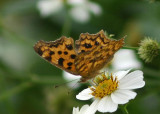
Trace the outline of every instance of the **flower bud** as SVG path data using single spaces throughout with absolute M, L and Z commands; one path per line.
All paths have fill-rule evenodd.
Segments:
M 141 41 L 140 46 L 138 50 L 138 53 L 140 57 L 141 58 L 147 63 L 152 62 L 153 59 L 159 55 L 159 51 L 160 47 L 157 41 L 154 40 L 148 37 L 145 38 L 145 39 Z

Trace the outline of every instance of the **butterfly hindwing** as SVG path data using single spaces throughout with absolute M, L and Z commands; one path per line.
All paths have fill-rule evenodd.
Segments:
M 122 37 L 122 39 L 118 41 L 114 40 L 110 40 L 107 44 L 106 46 L 102 46 L 101 44 L 90 51 L 84 52 L 79 54 L 76 59 L 75 61 L 75 65 L 77 70 L 82 77 L 85 82 L 88 79 L 92 78 L 99 73 L 99 70 L 103 68 L 106 64 L 110 62 L 114 55 L 114 53 L 122 47 L 124 43 L 124 39 Z
M 34 48 L 37 53 L 43 58 L 52 64 L 66 71 L 76 75 L 78 74 L 75 68 L 75 63 L 74 65 L 75 59 L 77 55 L 74 49 L 74 42 L 72 38 L 67 38 L 63 36 L 59 39 L 55 41 L 46 42 L 44 41 L 39 41 L 35 44 Z

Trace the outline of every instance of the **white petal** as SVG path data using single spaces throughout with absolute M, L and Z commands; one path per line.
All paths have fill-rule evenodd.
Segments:
M 87 1 L 85 0 L 67 0 L 68 4 L 73 5 L 82 5 Z
M 42 0 L 38 2 L 37 6 L 40 11 L 41 15 L 44 16 L 48 16 L 57 12 L 62 9 L 63 5 L 62 1 L 60 0 Z
M 79 107 L 75 108 L 74 106 L 73 109 L 72 114 L 79 114 Z
M 92 96 L 91 92 L 92 94 L 92 90 L 90 88 L 86 88 L 88 89 L 85 89 L 82 91 L 77 95 L 76 96 L 77 99 L 82 100 L 87 100 L 92 98 L 93 97 L 95 96 Z
M 80 108 L 80 113 L 83 114 L 86 112 L 89 107 L 89 105 L 83 105 L 81 109 Z
M 123 104 L 127 103 L 130 99 L 134 99 L 137 94 L 135 92 L 128 90 L 117 90 L 111 94 L 111 97 L 114 103 L 119 104 Z
M 97 4 L 92 2 L 89 2 L 88 5 L 88 7 L 91 12 L 96 15 L 100 15 L 102 13 L 102 9 L 101 9 L 100 5 Z
M 88 22 L 90 18 L 90 16 L 89 12 L 85 7 L 81 6 L 77 6 L 77 7 L 72 8 L 70 11 L 71 16 L 75 21 L 83 23 Z
M 70 81 L 72 81 L 67 84 L 67 85 L 72 88 L 76 88 L 80 86 L 81 85 L 77 82 L 80 80 L 81 76 L 74 75 L 67 72 L 63 71 L 63 76 L 65 80 Z
M 121 49 L 115 53 L 112 64 L 114 69 L 114 70 L 118 70 L 131 69 L 131 68 L 134 69 L 138 69 L 142 67 L 142 66 L 141 62 L 138 61 L 135 55 L 135 52 L 133 50 L 125 49 Z
M 97 112 L 98 106 L 98 105 L 100 101 L 99 99 L 95 99 L 93 103 L 92 103 L 84 114 L 95 114 L 96 110 Z M 83 113 L 82 112 L 82 114 L 83 114 Z
M 119 71 L 113 74 L 114 80 L 116 76 L 118 80 L 122 79 L 126 74 L 129 74 L 127 73 L 131 70 L 126 70 L 128 71 Z
M 130 73 L 123 78 L 119 81 L 119 85 L 118 88 L 123 89 L 134 89 L 143 87 L 145 84 L 145 82 L 143 80 L 143 72 L 138 70 L 135 71 Z
M 117 110 L 118 104 L 114 103 L 111 98 L 111 96 L 106 96 L 100 100 L 98 107 L 98 111 L 103 112 L 113 112 Z
M 63 75 L 66 80 L 69 81 L 76 79 L 77 79 L 77 80 L 81 78 L 78 74 L 78 76 L 76 75 L 74 75 L 70 73 L 63 71 Z

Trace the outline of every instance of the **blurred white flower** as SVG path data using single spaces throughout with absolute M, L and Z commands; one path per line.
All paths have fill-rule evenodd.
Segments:
M 128 74 L 129 70 L 126 71 L 120 71 L 110 75 L 105 75 L 104 73 L 97 77 L 96 76 L 94 83 L 95 81 L 96 86 L 92 86 L 86 89 L 85 89 L 76 96 L 77 99 L 82 100 L 88 100 L 92 98 L 94 98 L 95 99 L 88 109 L 87 111 L 96 110 L 97 110 L 100 112 L 113 112 L 117 110 L 118 106 L 118 104 L 124 104 L 135 98 L 137 94 L 131 90 L 141 88 L 145 85 L 145 82 L 143 80 L 143 72 L 138 70 L 135 71 Z
M 77 82 L 80 81 L 81 76 L 74 75 L 67 72 L 63 71 L 63 76 L 66 81 L 72 81 L 67 84 L 70 88 L 75 88 L 79 87 L 80 84 Z
M 68 4 L 73 5 L 83 5 L 85 1 L 89 1 L 87 0 L 67 0 Z
M 63 0 L 40 0 L 37 5 L 37 6 L 40 11 L 41 15 L 45 17 L 58 12 L 59 11 L 63 8 Z
M 112 63 L 113 70 L 116 70 L 114 71 L 119 70 L 121 70 L 132 69 L 130 68 L 134 69 L 138 69 L 142 67 L 141 62 L 137 60 L 135 53 L 133 50 L 125 49 L 121 49 L 115 53 Z
M 89 21 L 90 17 L 91 17 L 90 13 L 94 14 L 96 16 L 100 15 L 102 12 L 101 8 L 98 4 L 91 2 L 87 0 L 81 0 L 81 4 L 77 5 L 74 6 L 70 11 L 71 17 L 75 20 L 81 22 L 85 22 Z M 71 0 L 73 1 L 75 0 Z
M 73 107 L 73 111 L 72 114 L 94 114 L 96 113 L 92 111 L 88 113 L 86 113 L 89 107 L 89 105 L 86 105 L 82 106 L 82 107 L 79 111 L 79 107 L 75 108 L 76 107 Z
M 65 6 L 65 4 L 67 4 L 71 6 L 72 7 L 68 9 L 69 11 L 70 16 L 76 21 L 79 22 L 83 23 L 89 21 L 89 20 L 91 17 L 91 13 L 95 15 L 96 16 L 100 15 L 102 12 L 102 10 L 100 6 L 99 5 L 88 0 L 65 0 L 67 1 L 63 0 L 40 0 L 37 5 L 37 6 L 40 11 L 41 15 L 45 17 L 56 13 L 62 10 Z

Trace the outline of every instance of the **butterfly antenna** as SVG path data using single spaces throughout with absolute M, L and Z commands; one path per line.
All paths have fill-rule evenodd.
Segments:
M 76 79 L 66 82 L 60 84 L 54 85 L 54 88 L 57 88 L 68 83 L 78 80 L 79 79 Z
M 79 82 L 78 80 L 73 86 L 69 89 L 68 94 L 69 95 L 73 89 Z

